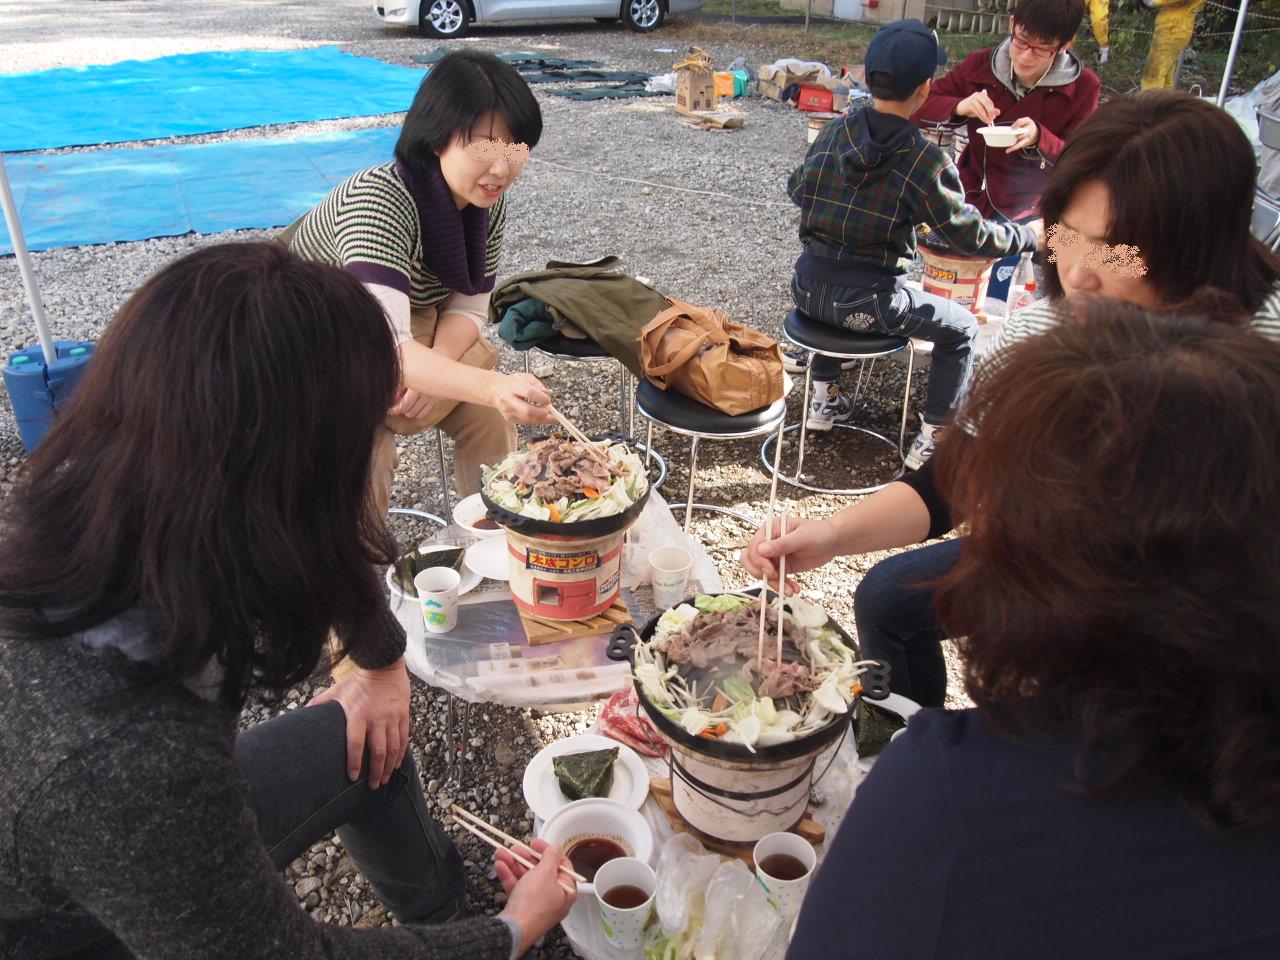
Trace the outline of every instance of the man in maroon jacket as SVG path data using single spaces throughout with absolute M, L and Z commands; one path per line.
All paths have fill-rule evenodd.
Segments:
M 927 100 L 911 119 L 925 129 L 967 122 L 969 142 L 957 164 L 967 198 L 986 218 L 1022 221 L 1032 219 L 1042 190 L 1072 130 L 1098 106 L 1100 81 L 1069 48 L 1086 12 L 1082 0 L 1019 0 L 1010 19 L 1011 34 L 995 47 L 973 52 L 933 85 Z M 1010 124 L 1021 132 L 1018 141 L 1010 148 L 988 148 L 977 129 L 990 123 Z M 996 271 L 990 293 L 1002 297 L 998 288 L 1007 271 Z

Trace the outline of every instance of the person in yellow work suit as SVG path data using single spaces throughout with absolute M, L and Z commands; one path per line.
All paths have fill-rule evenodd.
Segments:
M 1093 32 L 1099 48 L 1099 64 L 1107 64 L 1109 57 L 1109 6 L 1110 0 L 1087 0 L 1087 7 Z
M 1157 11 L 1152 39 L 1141 83 L 1142 89 L 1172 88 L 1178 59 L 1192 37 L 1196 15 L 1205 4 L 1206 0 L 1141 0 L 1147 7 Z M 1105 0 L 1091 0 L 1090 9 L 1092 15 L 1093 3 L 1105 3 Z

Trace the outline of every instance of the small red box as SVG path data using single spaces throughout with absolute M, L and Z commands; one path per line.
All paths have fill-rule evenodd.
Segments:
M 831 90 L 821 85 L 806 83 L 799 83 L 800 88 L 797 101 L 797 109 L 802 111 L 825 112 L 833 112 L 833 94 Z

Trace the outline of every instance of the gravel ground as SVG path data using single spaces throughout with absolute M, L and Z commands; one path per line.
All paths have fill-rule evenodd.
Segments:
M 804 121 L 789 108 L 761 100 L 738 101 L 748 116 L 741 130 L 716 135 L 679 124 L 668 99 L 574 103 L 534 87 L 545 117 L 545 134 L 529 167 L 512 191 L 502 273 L 541 267 L 549 258 L 586 259 L 616 253 L 628 271 L 650 277 L 662 291 L 692 302 L 720 306 L 733 318 L 776 335 L 790 302 L 788 283 L 797 247 L 796 215 L 784 192 L 786 176 L 805 154 Z M 105 3 L 82 0 L 43 6 L 0 0 L 0 53 L 7 71 L 27 70 L 212 49 L 296 47 L 323 42 L 399 64 L 438 45 L 409 31 L 381 26 L 363 2 L 332 0 L 327 4 L 233 0 L 179 7 L 142 0 Z M 510 832 L 526 832 L 530 815 L 519 794 L 520 771 L 540 745 L 581 730 L 595 719 L 592 712 L 538 717 L 506 708 L 475 708 L 468 743 L 445 743 L 445 695 L 414 681 L 413 743 L 427 790 L 443 810 L 454 800 L 485 811 Z M 243 231 L 212 236 L 185 236 L 36 254 L 36 269 L 51 324 L 58 337 L 94 339 L 131 290 L 166 261 L 207 243 L 265 238 L 270 231 Z M 471 42 L 486 49 L 530 49 L 602 60 L 612 68 L 666 72 L 673 62 L 662 33 L 640 37 L 615 26 L 575 25 L 479 29 Z M 376 926 L 391 922 L 335 836 L 317 844 L 286 872 L 304 906 L 323 921 Z M 699 464 L 699 498 L 761 514 L 769 492 L 756 441 L 704 445 Z M 537 361 L 563 410 L 589 430 L 616 427 L 616 380 L 595 370 Z M 814 477 L 833 486 L 886 474 L 878 454 L 835 434 L 816 438 L 807 463 Z M 440 510 L 435 443 L 426 436 L 404 442 L 392 504 Z M 852 627 L 852 586 L 883 553 L 841 559 L 800 579 L 842 623 Z M 0 257 L 0 346 L 8 351 L 35 343 L 15 260 Z M 896 362 L 880 362 L 863 390 L 866 422 L 888 433 L 895 431 L 905 368 Z M 728 517 L 695 515 L 694 533 L 710 546 L 728 586 L 746 583 L 735 554 L 750 532 Z M 472 910 L 493 911 L 503 899 L 490 871 L 490 858 L 468 834 L 457 837 L 469 865 Z M 182 139 L 191 142 L 302 134 L 397 123 L 399 115 L 263 128 Z M 7 489 L 24 457 L 9 407 L 0 404 L 0 496 Z M 708 45 L 720 65 L 741 54 L 759 63 L 776 57 L 763 30 L 744 30 L 740 46 Z M 848 499 L 804 494 L 782 486 L 778 495 L 787 509 L 810 516 L 824 516 L 848 504 Z M 673 462 L 667 498 L 681 499 L 687 478 L 687 445 L 671 434 L 656 440 Z M 317 687 L 304 684 L 280 704 L 254 703 L 245 712 L 246 724 L 303 704 Z M 541 956 L 573 957 L 557 931 L 546 939 Z M 459 752 L 466 762 L 461 783 L 448 760 Z M 519 369 L 521 359 L 504 347 L 503 369 Z M 913 410 L 918 410 L 924 379 L 917 373 Z

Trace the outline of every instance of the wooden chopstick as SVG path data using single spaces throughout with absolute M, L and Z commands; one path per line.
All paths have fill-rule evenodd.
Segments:
M 609 465 L 608 458 L 598 446 L 579 429 L 553 405 L 549 405 L 548 410 L 557 421 L 568 431 L 572 438 L 586 447 L 589 455 L 593 457 L 607 469 Z
M 778 669 L 781 670 L 782 662 L 784 617 L 782 601 L 785 592 L 786 570 L 786 554 L 782 553 L 779 558 L 779 618 L 776 649 L 776 660 Z M 780 537 L 785 537 L 787 533 L 787 518 L 784 512 L 781 519 Z
M 534 864 L 513 851 L 508 850 L 504 845 L 481 831 L 462 818 L 454 815 L 453 819 L 459 825 L 490 845 L 496 850 L 506 850 L 516 862 L 528 869 L 534 869 Z M 572 894 L 576 891 L 567 884 L 557 880 L 558 885 L 567 893 Z
M 457 804 L 453 804 L 451 808 L 455 817 L 461 816 L 478 826 L 486 829 L 508 844 L 523 846 L 538 860 L 542 860 L 542 854 L 526 843 L 517 839 Z M 570 868 L 560 864 L 560 870 L 578 882 L 589 883 L 587 879 Z

